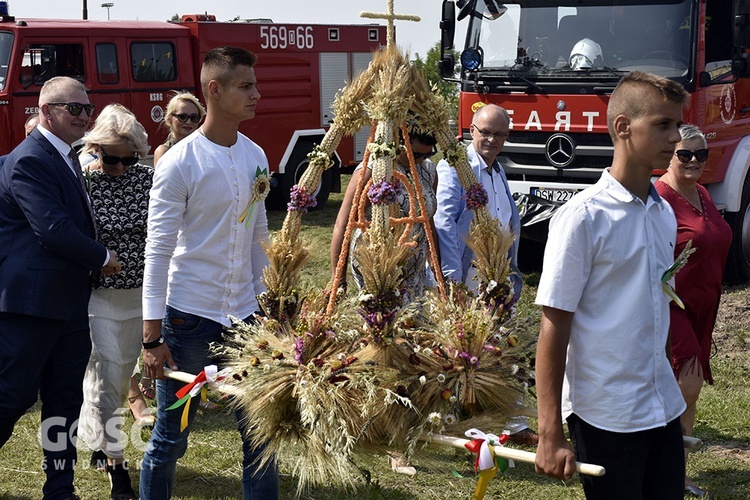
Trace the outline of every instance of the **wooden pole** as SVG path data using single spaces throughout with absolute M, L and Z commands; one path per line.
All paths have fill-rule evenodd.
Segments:
M 502 446 L 494 445 L 494 451 L 495 455 L 525 463 L 534 464 L 536 455 L 535 453 Z M 433 435 L 431 436 L 423 436 L 423 440 L 430 442 L 451 446 L 458 448 L 465 448 L 465 444 L 471 440 L 462 438 L 440 435 Z M 603 476 L 605 473 L 605 468 L 601 466 L 587 463 L 576 462 L 576 471 L 580 473 L 595 476 Z

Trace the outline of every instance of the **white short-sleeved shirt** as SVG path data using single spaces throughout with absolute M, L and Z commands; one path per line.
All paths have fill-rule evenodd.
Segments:
M 605 171 L 598 183 L 575 196 L 556 212 L 551 222 L 536 303 L 574 313 L 572 322 L 562 395 L 562 412 L 565 419 L 573 412 L 591 425 L 613 432 L 633 432 L 662 426 L 680 416 L 686 406 L 665 351 L 669 327 L 669 299 L 663 291 L 661 277 L 673 262 L 677 227 L 673 211 L 652 186 L 646 204 L 631 193 Z
M 221 146 L 210 141 L 198 131 L 168 149 L 155 173 L 150 197 L 143 294 L 143 319 L 163 319 L 166 305 L 227 325 L 231 324 L 228 315 L 244 319 L 258 310 L 257 295 L 266 290 L 260 279 L 268 261 L 260 242 L 268 238 L 266 210 L 263 202 L 257 202 L 248 221 L 238 222 L 250 200 L 257 169 L 268 171 L 268 161 L 262 149 L 239 132 L 235 144 L 230 147 Z

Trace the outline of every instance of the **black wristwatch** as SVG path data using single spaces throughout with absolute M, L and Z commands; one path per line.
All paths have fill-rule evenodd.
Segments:
M 161 346 L 164 342 L 164 337 L 160 335 L 157 339 L 152 341 L 146 342 L 142 342 L 142 345 L 143 349 L 152 349 Z

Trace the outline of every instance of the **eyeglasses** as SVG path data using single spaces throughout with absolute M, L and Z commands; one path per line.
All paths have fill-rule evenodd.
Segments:
M 474 124 L 470 124 L 484 139 L 489 140 L 502 140 L 506 139 L 509 135 L 509 131 L 503 132 L 499 132 L 495 133 L 483 130 L 478 127 Z
M 117 165 L 119 163 L 127 167 L 131 166 L 135 164 L 139 161 L 138 155 L 127 157 L 121 157 L 109 155 L 102 149 L 101 150 L 102 154 L 101 159 L 104 164 L 111 166 Z
M 707 160 L 709 152 L 709 150 L 704 148 L 692 151 L 686 149 L 682 149 L 675 151 L 675 155 L 681 163 L 689 163 L 694 156 L 697 162 L 703 162 Z
M 66 108 L 69 113 L 73 116 L 79 116 L 82 111 L 86 111 L 87 116 L 91 117 L 95 108 L 94 104 L 85 104 L 74 102 L 52 102 L 46 104 L 53 106 L 61 106 Z
M 433 149 L 432 151 L 428 152 L 421 153 L 413 152 L 413 156 L 415 161 L 419 160 L 423 158 L 428 159 L 432 158 L 436 153 L 437 155 L 437 150 Z
M 195 113 L 193 114 L 188 114 L 183 113 L 179 114 L 174 114 L 173 117 L 177 118 L 181 123 L 185 123 L 186 121 L 190 120 L 190 122 L 196 124 L 200 122 L 202 118 L 200 114 Z

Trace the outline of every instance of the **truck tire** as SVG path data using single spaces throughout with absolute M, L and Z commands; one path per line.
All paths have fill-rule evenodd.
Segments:
M 739 212 L 726 214 L 725 218 L 732 228 L 733 238 L 726 264 L 724 276 L 724 281 L 729 284 L 733 285 L 746 283 L 750 278 L 750 171 L 747 175 L 743 184 L 740 208 Z
M 282 192 L 284 199 L 283 206 L 284 210 L 289 200 L 289 194 L 292 187 L 297 184 L 309 165 L 309 160 L 306 155 L 313 149 L 313 144 L 309 142 L 300 142 L 296 146 L 285 167 L 285 171 L 282 182 Z M 331 189 L 331 178 L 332 174 L 330 169 L 323 172 L 315 193 L 317 204 L 312 210 L 322 209 L 326 205 Z

